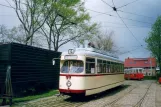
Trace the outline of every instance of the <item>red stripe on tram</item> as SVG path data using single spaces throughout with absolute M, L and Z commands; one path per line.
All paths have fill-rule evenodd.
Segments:
M 76 94 L 80 93 L 78 94 L 82 93 L 85 93 L 85 90 L 77 90 L 65 89 L 60 89 L 58 90 L 62 93 L 78 93 Z
M 60 74 L 60 76 L 76 76 L 80 77 L 85 76 L 101 76 L 108 75 L 112 75 L 125 74 L 123 73 L 110 73 L 108 74 L 85 74 L 87 75 L 83 74 L 78 74 L 80 75 L 76 74 Z

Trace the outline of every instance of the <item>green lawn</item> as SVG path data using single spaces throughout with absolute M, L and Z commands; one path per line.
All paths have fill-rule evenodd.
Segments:
M 156 80 L 156 76 L 144 76 L 144 80 Z
M 40 94 L 34 95 L 23 97 L 17 98 L 13 98 L 13 102 L 12 100 L 13 104 L 13 105 L 17 103 L 29 101 L 41 98 L 52 96 L 59 93 L 59 91 L 57 90 L 53 90 Z M 0 99 L 0 104 L 2 101 L 2 99 Z

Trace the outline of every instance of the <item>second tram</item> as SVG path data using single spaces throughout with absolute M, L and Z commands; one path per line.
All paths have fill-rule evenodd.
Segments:
M 144 78 L 143 70 L 145 69 L 142 68 L 132 68 L 128 69 L 125 69 L 124 72 L 124 78 L 127 79 L 140 80 Z
M 74 50 L 72 49 L 71 49 L 67 52 L 62 53 L 61 57 L 60 66 L 60 71 L 59 86 L 59 90 L 61 94 L 71 95 L 78 95 L 78 94 L 86 96 L 102 92 L 108 89 L 110 89 L 118 86 L 123 84 L 124 80 L 124 75 L 123 70 L 124 70 L 122 61 L 118 60 L 118 58 L 107 55 L 105 52 L 100 51 L 93 48 L 78 48 Z

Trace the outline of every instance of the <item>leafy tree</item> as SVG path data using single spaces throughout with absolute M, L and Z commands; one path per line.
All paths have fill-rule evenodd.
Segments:
M 42 34 L 47 38 L 47 42 L 50 50 L 53 43 L 54 50 L 57 51 L 61 46 L 78 38 L 84 35 L 84 33 L 86 33 L 90 32 L 90 26 L 91 27 L 95 25 L 91 25 L 87 27 L 88 24 L 87 23 L 90 19 L 89 15 L 86 12 L 84 8 L 84 4 L 79 0 L 57 0 L 53 1 L 50 1 L 50 4 L 53 4 L 53 8 L 52 12 L 47 19 L 43 27 L 39 30 L 41 34 Z M 83 29 L 83 26 L 87 28 L 88 30 Z M 45 17 L 45 14 L 44 15 Z
M 149 35 L 145 40 L 145 42 L 147 43 L 147 47 L 149 51 L 150 50 L 153 56 L 156 57 L 157 60 L 161 71 L 161 16 L 159 16 L 153 25 L 149 34 Z
M 74 36 L 78 35 L 76 36 L 78 37 L 73 40 L 72 41 L 75 46 L 80 47 L 82 45 L 84 48 L 85 46 L 85 41 L 86 41 L 90 42 L 95 35 L 96 35 L 98 31 L 97 28 L 97 24 L 95 23 L 90 25 L 88 24 L 84 24 L 80 26 L 79 26 L 76 28 L 75 29 L 73 33 L 70 34 L 72 35 L 76 35 Z
M 0 42 L 2 43 L 6 42 L 6 38 L 7 32 L 8 31 L 5 25 L 0 25 Z
M 115 53 L 115 55 L 118 51 L 116 48 L 115 44 L 112 38 L 112 37 L 114 34 L 114 32 L 112 31 L 108 33 L 107 32 L 103 34 L 104 33 L 98 33 L 98 35 L 96 35 L 94 39 L 91 41 L 95 41 L 93 43 L 95 47 L 96 48 L 106 51 L 110 53 L 114 53 L 113 54 Z
M 25 30 L 24 30 L 22 25 L 17 26 L 19 27 L 14 27 L 10 29 L 7 29 L 7 27 L 3 25 L 0 25 L 0 42 L 4 43 L 9 42 L 14 42 L 22 44 L 25 44 L 26 43 L 25 39 L 26 41 L 26 37 Z M 38 47 L 42 46 L 39 41 L 40 40 L 36 38 L 36 35 L 35 38 L 33 40 L 33 45 Z
M 47 3 L 51 0 L 22 0 L 24 1 L 20 0 L 13 0 L 13 3 L 14 1 L 16 7 L 15 8 L 13 7 L 25 31 L 26 37 L 25 44 L 29 44 L 28 43 L 30 39 L 30 45 L 32 45 L 33 41 L 33 37 L 36 32 L 42 27 L 48 17 L 48 16 L 50 13 L 52 9 L 50 5 L 48 4 L 47 6 Z M 45 15 L 46 16 L 43 16 L 42 12 L 46 12 Z M 45 11 L 47 9 L 50 11 Z

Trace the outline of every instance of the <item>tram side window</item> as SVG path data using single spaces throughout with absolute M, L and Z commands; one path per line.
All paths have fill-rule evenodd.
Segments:
M 117 64 L 117 72 L 120 72 L 120 66 L 121 65 Z
M 113 73 L 116 73 L 117 71 L 117 64 L 115 63 L 112 65 L 114 66 L 114 70 Z
M 106 63 L 106 73 L 110 73 L 110 62 L 108 60 Z
M 114 72 L 112 73 L 116 73 L 117 71 L 117 66 L 118 65 L 114 64 Z
M 117 71 L 115 72 L 120 72 L 120 68 L 119 64 L 115 65 L 117 66 Z
M 122 63 L 122 73 L 124 69 L 124 65 Z
M 139 69 L 139 73 L 142 73 L 142 69 Z
M 102 73 L 106 73 L 106 61 L 103 60 L 103 68 Z
M 121 66 L 122 65 L 118 64 L 118 72 L 121 72 Z
M 119 64 L 119 66 L 120 70 L 118 71 L 123 72 L 122 65 L 123 64 Z
M 98 58 L 97 62 L 98 66 L 97 64 L 98 71 L 96 72 L 101 73 L 102 73 L 103 69 L 103 65 L 102 60 L 99 60 Z
M 115 70 L 114 67 L 115 69 L 114 65 L 113 61 L 110 65 L 111 74 L 112 72 L 113 74 Z
M 115 67 L 116 71 L 115 70 L 116 73 L 119 72 L 119 67 L 117 63 L 116 65 L 116 69 Z
M 95 59 L 93 58 L 86 58 L 86 73 L 95 73 Z

